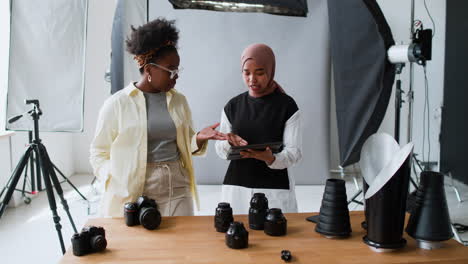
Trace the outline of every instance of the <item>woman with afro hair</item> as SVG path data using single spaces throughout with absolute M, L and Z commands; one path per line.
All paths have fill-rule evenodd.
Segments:
M 193 199 L 198 204 L 198 198 L 191 155 L 203 155 L 207 148 L 207 140 L 225 140 L 225 135 L 215 130 L 219 124 L 206 127 L 196 134 L 193 129 L 191 112 L 185 97 L 174 89 L 180 70 L 179 66 L 180 60 L 177 49 L 178 33 L 173 21 L 159 18 L 137 28 L 132 27 L 131 37 L 126 40 L 127 52 L 132 53 L 141 73 L 140 79 L 132 83 L 106 100 L 100 111 L 94 138 L 90 148 L 90 161 L 96 178 L 105 185 L 105 190 L 101 202 L 100 214 L 104 216 L 122 216 L 124 204 L 128 202 L 134 202 L 139 196 L 143 195 L 156 200 L 159 210 L 163 216 L 193 215 Z

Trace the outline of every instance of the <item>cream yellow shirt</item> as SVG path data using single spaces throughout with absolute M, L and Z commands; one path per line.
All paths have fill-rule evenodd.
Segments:
M 147 115 L 144 94 L 132 82 L 127 87 L 108 98 L 100 110 L 94 138 L 90 147 L 90 160 L 94 174 L 100 182 L 104 183 L 105 189 L 101 202 L 101 208 L 100 215 L 105 216 L 123 216 L 123 205 L 127 202 L 135 201 L 143 192 L 145 180 L 147 157 Z M 196 135 L 193 129 L 191 114 L 186 98 L 173 88 L 166 94 L 169 113 L 176 127 L 177 139 L 177 145 L 183 166 L 188 170 L 191 192 L 198 207 L 199 203 L 192 161 L 192 155 L 202 155 L 206 152 L 207 143 L 199 150 L 196 141 Z

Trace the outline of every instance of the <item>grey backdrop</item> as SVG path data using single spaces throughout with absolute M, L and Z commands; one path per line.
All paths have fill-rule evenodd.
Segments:
M 296 101 L 302 112 L 303 122 L 303 161 L 290 170 L 297 184 L 323 184 L 329 174 L 329 142 L 330 64 L 328 14 L 326 0 L 308 0 L 309 11 L 308 18 L 288 17 L 257 13 L 232 13 L 197 10 L 174 10 L 168 1 L 152 0 L 149 4 L 149 20 L 162 16 L 171 19 L 176 19 L 180 32 L 179 51 L 181 58 L 181 66 L 185 68 L 178 81 L 176 88 L 186 96 L 192 109 L 194 123 L 197 129 L 219 122 L 222 109 L 229 99 L 247 90 L 241 79 L 240 64 L 240 55 L 243 49 L 250 44 L 260 42 L 271 46 L 276 55 L 276 80 Z M 195 157 L 195 167 L 198 184 L 218 184 L 222 183 L 228 162 L 219 158 L 214 151 L 214 142 L 211 142 L 206 158 Z

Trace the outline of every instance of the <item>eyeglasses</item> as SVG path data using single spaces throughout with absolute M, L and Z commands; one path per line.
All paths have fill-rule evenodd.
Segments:
M 181 66 L 180 68 L 173 70 L 171 70 L 163 66 L 159 65 L 155 63 L 149 63 L 147 64 L 153 65 L 170 73 L 170 79 L 174 79 L 177 74 L 178 76 L 183 69 Z

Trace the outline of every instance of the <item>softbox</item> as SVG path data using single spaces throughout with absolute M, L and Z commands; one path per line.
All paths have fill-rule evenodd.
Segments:
M 343 167 L 354 163 L 359 160 L 361 148 L 366 139 L 377 131 L 384 117 L 390 99 L 392 87 L 395 77 L 395 66 L 389 62 L 386 55 L 388 49 L 394 42 L 390 29 L 378 5 L 375 0 L 363 0 L 351 1 L 329 0 L 328 5 L 330 28 L 331 48 L 335 93 L 336 109 L 340 157 L 340 163 Z
M 29 0 L 16 0 L 11 2 L 11 17 L 10 48 L 7 102 L 6 118 L 18 115 L 32 109 L 31 105 L 25 105 L 25 99 L 38 99 L 43 113 L 39 127 L 40 131 L 50 131 L 54 132 L 63 131 L 83 131 L 83 111 L 85 55 L 87 12 L 88 0 L 65 1 L 61 0 L 45 0 L 41 1 Z M 10 130 L 32 130 L 33 124 L 30 118 L 25 117 L 11 124 L 7 124 L 6 128 Z
M 169 0 L 175 9 L 201 9 L 217 11 L 236 12 L 260 12 L 278 15 L 295 16 L 299 16 L 306 17 L 308 12 L 307 5 L 307 0 Z

